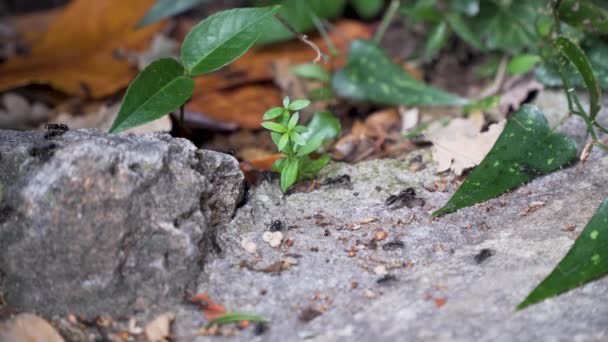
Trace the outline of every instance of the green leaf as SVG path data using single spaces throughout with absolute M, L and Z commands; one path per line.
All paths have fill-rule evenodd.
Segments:
M 444 17 L 452 30 L 457 34 L 459 38 L 480 51 L 484 51 L 485 49 L 482 43 L 479 39 L 477 35 L 473 32 L 469 26 L 463 19 L 461 15 L 457 14 L 451 14 Z
M 593 69 L 589 60 L 583 50 L 574 42 L 568 38 L 561 36 L 556 39 L 556 46 L 568 59 L 576 68 L 581 75 L 588 91 L 590 104 L 589 113 L 590 117 L 594 119 L 600 109 L 601 90 L 597 79 L 594 74 Z
M 555 296 L 590 282 L 608 274 L 608 230 L 608 197 L 603 202 L 595 214 L 591 219 L 566 255 L 557 266 L 527 297 L 522 303 L 517 306 L 518 311 L 530 305 L 541 301 L 547 298 Z
M 290 119 L 287 126 L 288 130 L 293 130 L 296 126 L 298 122 L 299 118 L 299 114 L 297 111 Z
M 313 101 L 326 100 L 332 99 L 334 97 L 332 89 L 330 86 L 322 86 L 317 88 L 310 90 L 307 97 Z
M 287 128 L 280 124 L 273 122 L 262 122 L 261 126 L 262 125 L 265 128 L 274 132 L 281 133 L 283 133 L 287 131 Z
M 384 0 L 350 0 L 351 5 L 357 13 L 362 19 L 371 19 L 377 16 L 382 10 L 384 6 Z
M 319 18 L 330 19 L 335 18 L 342 14 L 347 0 L 284 0 L 282 1 L 271 1 L 271 3 L 277 3 L 283 5 L 278 13 L 283 18 L 298 32 L 305 33 L 315 29 L 315 25 L 313 19 L 313 15 Z M 273 43 L 290 39 L 294 37 L 293 33 L 277 20 L 275 19 L 265 28 L 265 32 L 260 38 L 259 43 L 264 44 Z
M 231 313 L 227 313 L 220 316 L 210 321 L 208 325 L 219 325 L 233 323 L 237 323 L 242 321 L 259 322 L 268 322 L 267 318 L 254 314 L 233 312 Z
M 288 109 L 290 102 L 290 98 L 287 96 L 285 96 L 283 100 L 283 106 L 287 109 Z
M 298 145 L 302 146 L 306 144 L 306 140 L 304 140 L 300 134 L 294 131 L 290 133 L 290 139 Z
M 581 44 L 582 47 L 589 59 L 600 86 L 603 90 L 608 90 L 608 63 L 604 62 L 608 59 L 608 44 L 599 39 L 593 39 L 587 38 Z M 558 66 L 549 63 L 545 63 L 536 69 L 536 76 L 539 81 L 548 86 L 553 87 L 562 87 L 562 81 L 558 71 Z M 585 87 L 583 79 L 572 64 L 568 63 L 569 64 L 560 66 L 565 69 L 566 76 L 569 82 L 570 86 L 578 88 Z
M 140 22 L 138 23 L 137 28 L 141 28 L 166 18 L 168 18 L 186 11 L 195 7 L 207 1 L 208 0 L 157 0 L 155 4 Z
M 604 33 L 608 33 L 608 11 L 590 1 L 574 0 L 562 0 L 558 8 L 557 12 L 559 19 L 582 31 L 587 31 Z
M 264 113 L 263 118 L 265 120 L 270 120 L 278 117 L 282 115 L 284 111 L 284 108 L 280 107 L 274 107 Z
M 311 102 L 309 100 L 305 99 L 298 99 L 289 104 L 288 109 L 292 111 L 295 111 L 300 110 L 310 105 Z
M 435 26 L 431 31 L 428 36 L 427 41 L 424 48 L 423 56 L 424 60 L 429 61 L 444 47 L 448 40 L 449 36 L 449 30 L 447 25 L 445 21 L 442 21 Z
M 304 178 L 312 178 L 316 177 L 317 173 L 330 162 L 331 158 L 327 155 L 324 155 L 319 158 L 314 160 L 309 158 L 308 156 L 303 156 L 302 161 L 303 166 L 301 171 L 304 175 Z
M 286 163 L 281 173 L 281 178 L 280 182 L 281 188 L 284 193 L 287 189 L 297 182 L 299 173 L 300 165 L 300 159 L 289 159 Z
M 498 50 L 511 52 L 520 50 L 527 47 L 536 45 L 536 38 L 529 35 L 528 32 L 534 32 L 535 28 L 534 25 L 546 1 L 540 0 L 527 0 L 525 1 L 480 1 L 480 9 L 479 13 L 471 22 L 473 32 L 478 32 L 482 40 L 484 40 L 487 48 L 491 50 Z
M 282 152 L 287 145 L 289 141 L 289 134 L 286 133 L 281 136 L 281 137 L 278 144 L 278 150 Z
M 531 70 L 532 70 L 535 65 L 541 61 L 540 56 L 529 54 L 522 54 L 514 57 L 510 60 L 506 67 L 506 71 L 511 75 L 520 75 L 525 74 Z
M 295 127 L 294 128 L 293 130 L 298 133 L 304 133 L 308 131 L 308 128 L 304 126 L 299 125 Z
M 181 50 L 181 59 L 185 67 L 191 75 L 199 75 L 219 69 L 244 54 L 257 40 L 265 30 L 273 15 L 279 10 L 279 6 L 251 8 L 245 8 L 228 10 L 217 13 L 205 19 L 195 26 L 185 38 Z
M 274 163 L 272 167 L 273 169 L 274 170 L 281 173 L 288 159 L 287 157 L 283 157 L 278 159 L 274 162 Z
M 336 138 L 341 133 L 341 124 L 339 119 L 334 116 L 330 111 L 316 112 L 308 125 L 308 130 L 302 133 L 302 137 L 308 142 L 318 139 L 320 142 L 318 146 L 311 151 L 311 152 L 315 151 L 323 144 L 328 141 Z
M 371 42 L 363 40 L 356 40 L 351 43 L 347 66 L 335 72 L 332 78 L 332 87 L 337 95 L 347 98 L 370 101 L 374 103 L 386 105 L 467 105 L 468 100 L 452 95 L 430 86 L 425 85 L 405 72 L 400 66 L 396 64 L 381 50 Z
M 325 82 L 329 81 L 330 77 L 329 73 L 322 67 L 318 64 L 312 63 L 305 64 L 301 64 L 292 68 L 291 71 L 298 77 L 306 79 L 317 80 Z
M 520 108 L 508 122 L 491 150 L 484 159 L 471 173 L 445 206 L 433 213 L 434 217 L 452 212 L 495 197 L 536 177 L 559 169 L 573 160 L 576 156 L 577 147 L 573 139 L 551 131 L 544 116 L 537 107 L 526 104 Z
M 190 77 L 184 76 L 184 69 L 176 60 L 169 58 L 164 58 L 153 62 L 142 71 L 129 86 L 123 99 L 118 114 L 108 133 L 117 133 L 155 120 L 175 110 L 185 103 L 191 97 L 194 87 L 194 82 Z
M 437 3 L 437 0 L 418 0 L 413 6 L 401 5 L 400 12 L 409 17 L 413 24 L 415 24 L 422 21 L 436 24 L 442 21 L 442 12 L 438 11 L 435 7 Z

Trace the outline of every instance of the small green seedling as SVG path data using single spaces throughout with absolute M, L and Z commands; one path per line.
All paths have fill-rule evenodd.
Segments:
M 330 160 L 329 156 L 325 155 L 315 160 L 311 159 L 309 155 L 319 149 L 327 140 L 335 138 L 340 133 L 340 123 L 331 113 L 327 112 L 316 113 L 308 127 L 298 125 L 300 115 L 298 111 L 308 106 L 311 102 L 306 99 L 301 99 L 291 102 L 288 96 L 284 98 L 282 107 L 271 108 L 264 115 L 263 127 L 271 131 L 271 136 L 280 153 L 285 153 L 285 157 L 278 159 L 273 166 L 274 170 L 281 173 L 281 188 L 283 192 L 287 191 L 292 185 L 301 180 L 313 178 Z

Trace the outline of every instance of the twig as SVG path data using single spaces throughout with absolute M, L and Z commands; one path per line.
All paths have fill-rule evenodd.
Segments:
M 480 92 L 478 98 L 481 99 L 491 96 L 499 92 L 505 77 L 507 62 L 507 57 L 503 57 L 500 63 L 498 68 L 497 73 L 493 81 L 490 85 Z
M 384 15 L 380 25 L 373 38 L 373 42 L 378 45 L 382 39 L 399 8 L 400 4 L 400 0 L 392 0 L 387 10 Z
M 278 14 L 275 14 L 275 16 L 281 23 L 285 27 L 300 40 L 304 43 L 308 45 L 315 51 L 317 55 L 313 62 L 313 63 L 317 63 L 322 60 L 325 61 L 327 58 L 327 56 L 323 54 L 319 47 L 313 42 L 309 40 L 307 36 L 297 31 L 288 21 Z
M 311 13 L 311 17 L 313 21 L 314 24 L 324 40 L 330 52 L 330 56 L 335 56 L 339 55 L 339 51 L 336 47 L 323 24 L 319 18 L 313 13 Z

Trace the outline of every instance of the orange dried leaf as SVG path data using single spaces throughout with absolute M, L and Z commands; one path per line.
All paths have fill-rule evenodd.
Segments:
M 154 25 L 135 31 L 134 27 L 153 4 L 155 0 L 106 0 L 102 1 L 74 0 L 56 18 L 45 33 L 33 44 L 30 56 L 13 58 L 0 66 L 0 91 L 34 83 L 47 84 L 68 94 L 98 98 L 109 95 L 127 86 L 137 73 L 127 60 L 118 56 L 117 52 L 131 50 L 140 51 L 145 48 L 153 35 L 161 27 L 162 23 Z
M 201 304 L 205 318 L 210 321 L 222 315 L 227 313 L 227 310 L 221 305 L 216 303 L 210 299 L 207 293 L 203 292 L 196 295 L 191 298 L 191 301 Z
M 250 129 L 261 129 L 261 124 L 264 112 L 270 108 L 281 105 L 282 97 L 279 89 L 270 85 L 255 85 L 255 84 L 237 88 L 232 90 L 216 91 L 211 91 L 202 87 L 198 89 L 192 99 L 185 107 L 188 111 L 201 113 L 209 117 L 219 121 L 237 123 L 240 127 Z

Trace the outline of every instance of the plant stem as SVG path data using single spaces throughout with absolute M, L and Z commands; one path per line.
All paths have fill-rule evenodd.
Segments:
M 313 62 L 313 63 L 317 63 L 322 60 L 326 60 L 327 58 L 321 51 L 318 45 L 313 42 L 309 40 L 307 36 L 299 32 L 284 18 L 278 14 L 275 14 L 275 16 L 281 23 L 285 27 L 300 40 L 304 43 L 308 45 L 315 51 L 317 55 Z
M 380 25 L 373 38 L 373 42 L 378 45 L 382 39 L 399 8 L 400 4 L 400 0 L 392 0 L 387 10 L 384 15 Z
M 313 13 L 311 13 L 311 17 L 315 26 L 321 35 L 327 45 L 331 57 L 339 55 L 339 51 L 329 36 L 329 35 L 323 24 L 319 18 Z

